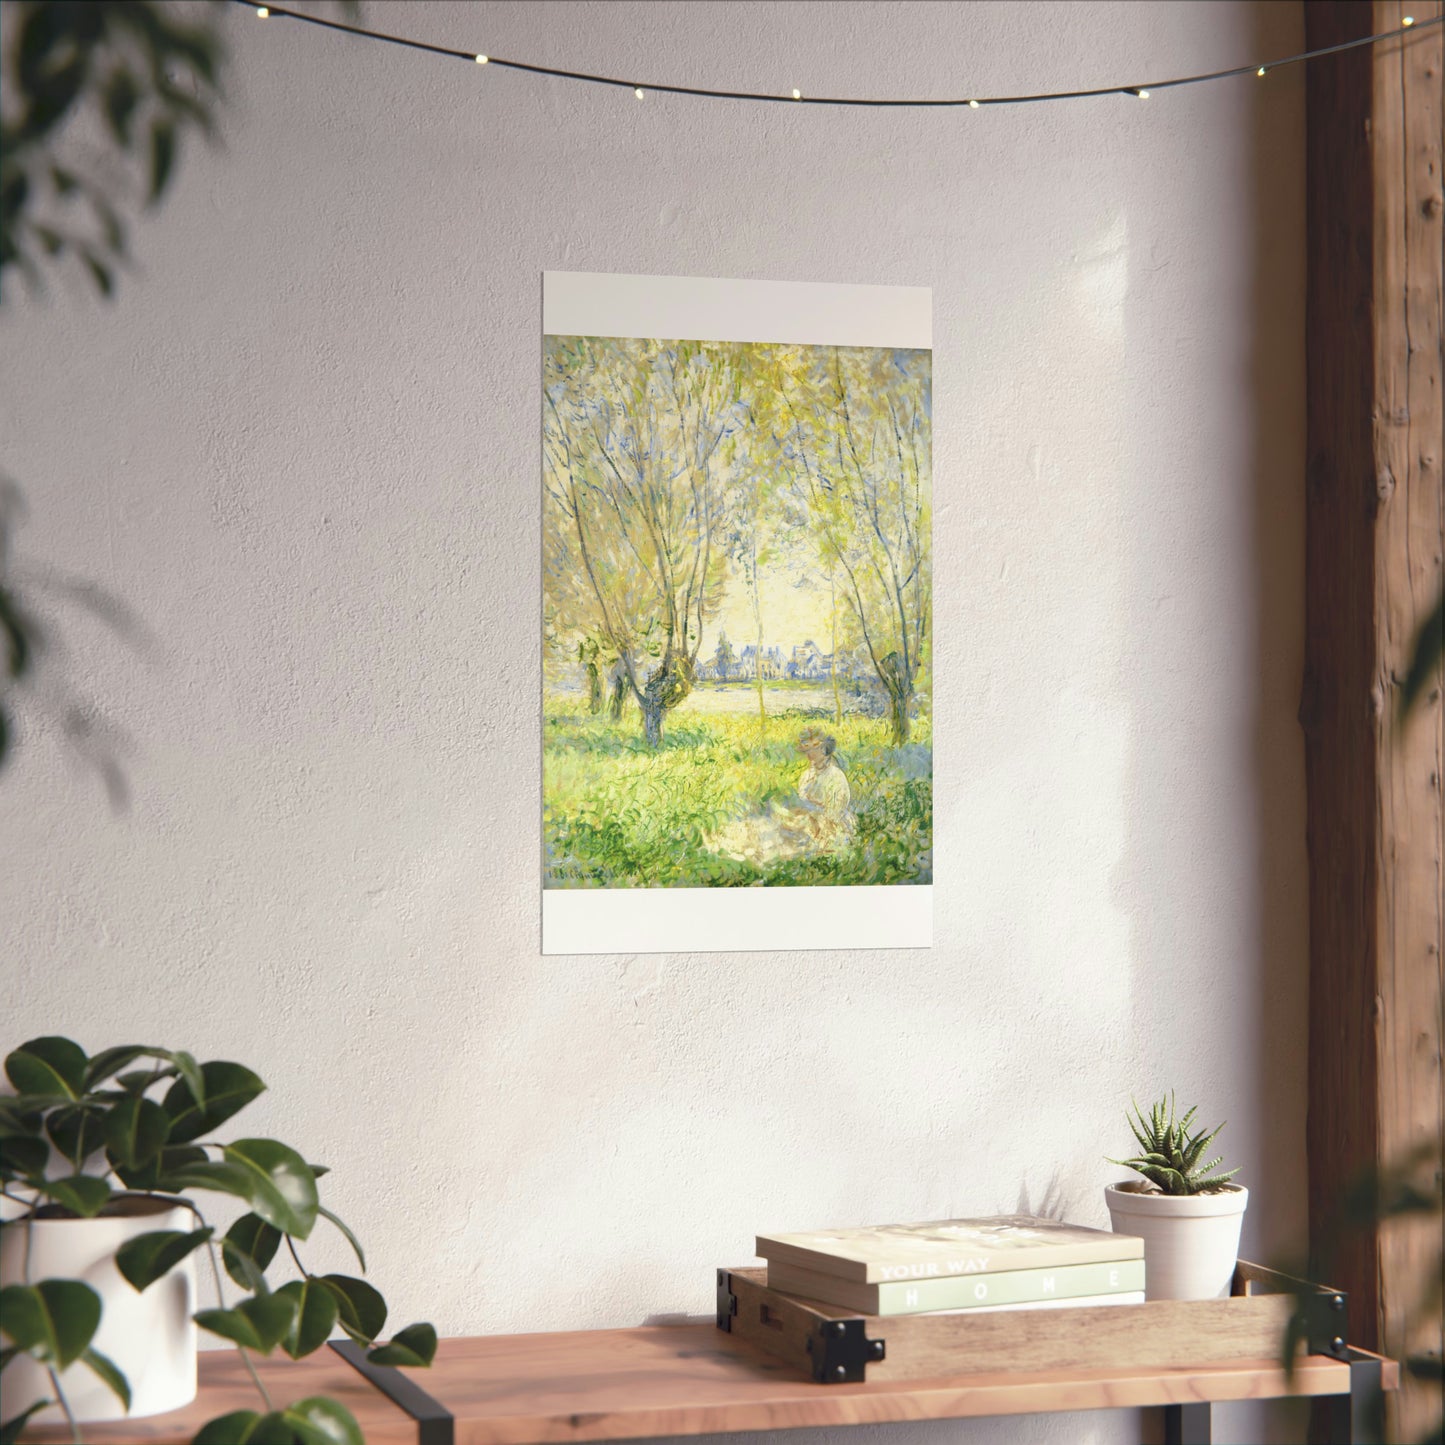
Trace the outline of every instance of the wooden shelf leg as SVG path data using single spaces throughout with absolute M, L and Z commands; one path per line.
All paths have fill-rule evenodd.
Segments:
M 1350 1350 L 1350 1394 L 1330 1397 L 1327 1408 L 1327 1437 L 1332 1445 L 1380 1445 L 1384 1438 L 1384 1397 L 1382 1387 L 1381 1360 L 1372 1356 L 1361 1356 L 1358 1352 Z
M 1211 1405 L 1207 1402 L 1185 1404 L 1173 1404 L 1164 1406 L 1165 1445 L 1211 1445 L 1212 1437 Z

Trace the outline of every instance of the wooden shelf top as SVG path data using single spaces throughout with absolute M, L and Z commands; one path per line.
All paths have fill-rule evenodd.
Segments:
M 1060 1370 L 1041 1374 L 961 1373 L 946 1378 L 821 1386 L 710 1324 L 687 1324 L 626 1329 L 462 1338 L 441 1341 L 435 1366 L 406 1375 L 456 1416 L 455 1445 L 521 1445 L 525 1442 L 586 1441 L 987 1416 L 1349 1392 L 1349 1366 L 1321 1357 L 1307 1358 L 1288 1387 L 1276 1361 L 1263 1359 L 1197 1368 Z M 416 1425 L 339 1358 L 325 1351 L 304 1361 L 262 1360 L 263 1375 L 278 1404 L 322 1392 L 340 1398 L 362 1423 L 369 1445 L 397 1445 L 418 1440 Z M 202 1395 L 186 1409 L 144 1420 L 86 1427 L 86 1439 L 98 1445 L 182 1445 L 204 1420 L 237 1408 L 256 1408 L 255 1396 L 233 1351 L 202 1355 Z M 68 1438 L 63 1429 L 27 1432 L 26 1440 L 58 1443 Z M 1398 1366 L 1384 1362 L 1386 1388 L 1398 1385 Z

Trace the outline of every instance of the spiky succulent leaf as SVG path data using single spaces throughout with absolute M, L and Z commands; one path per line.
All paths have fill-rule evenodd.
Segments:
M 1197 1106 L 1190 1107 L 1181 1118 L 1177 1114 L 1174 1096 L 1170 1095 L 1152 1104 L 1147 1117 L 1136 1101 L 1131 1100 L 1133 1114 L 1125 1118 L 1141 1150 L 1131 1159 L 1110 1161 L 1135 1170 L 1162 1192 L 1171 1195 L 1187 1195 L 1224 1188 L 1238 1170 L 1221 1175 L 1213 1173 L 1223 1161 L 1217 1157 L 1201 1165 L 1204 1154 L 1223 1129 L 1223 1124 L 1208 1132 L 1192 1127 L 1198 1112 Z

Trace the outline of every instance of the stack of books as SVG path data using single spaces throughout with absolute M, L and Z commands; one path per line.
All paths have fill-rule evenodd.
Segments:
M 796 1296 L 874 1316 L 1075 1306 L 1119 1305 L 1144 1302 L 1144 1243 L 1141 1238 L 1025 1215 L 1016 1215 L 757 1236 L 756 1253 L 768 1262 L 768 1287 Z

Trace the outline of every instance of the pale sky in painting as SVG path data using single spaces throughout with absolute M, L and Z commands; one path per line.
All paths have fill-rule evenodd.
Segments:
M 772 572 L 763 570 L 761 599 L 764 647 L 782 646 L 785 653 L 811 639 L 824 653 L 831 651 L 830 595 L 825 581 L 804 587 L 796 586 L 781 565 Z M 720 630 L 725 630 L 736 655 L 746 645 L 756 642 L 757 630 L 751 595 L 744 578 L 735 572 L 728 580 L 727 591 L 718 614 L 706 622 L 698 662 L 714 657 Z

